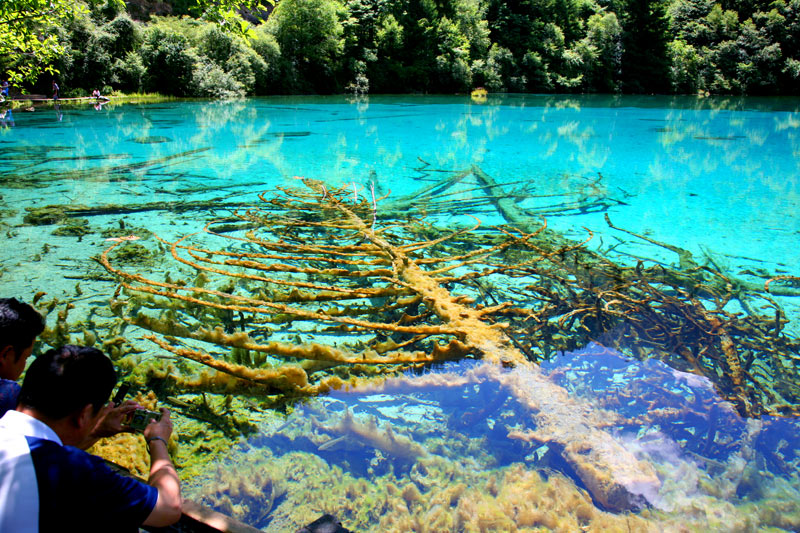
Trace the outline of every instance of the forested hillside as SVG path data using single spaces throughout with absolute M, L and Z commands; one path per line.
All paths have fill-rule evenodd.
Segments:
M 54 35 L 61 47 L 50 60 L 65 94 L 86 94 L 95 88 L 131 92 L 147 91 L 173 95 L 217 97 L 296 93 L 456 93 L 482 86 L 490 91 L 757 94 L 797 94 L 800 80 L 800 0 L 670 0 L 279 0 L 272 9 L 238 12 L 245 20 L 196 18 L 193 0 L 133 0 L 126 3 L 104 0 L 66 17 L 39 21 L 35 30 L 41 35 Z M 16 52 L 6 44 L 0 50 L 0 68 L 11 71 L 32 60 L 30 55 Z M 43 71 L 27 89 L 45 91 L 54 75 Z

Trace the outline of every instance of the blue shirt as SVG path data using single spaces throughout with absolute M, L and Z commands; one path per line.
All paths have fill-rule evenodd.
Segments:
M 120 531 L 136 531 L 154 509 L 159 494 L 156 488 L 118 474 L 110 470 L 101 459 L 76 448 L 64 445 L 49 426 L 23 413 L 11 410 L 0 419 L 0 531 L 20 533 L 58 532 L 73 529 L 83 532 Z
M 15 381 L 3 379 L 0 379 L 0 417 L 2 417 L 7 411 L 15 409 L 18 401 L 20 390 L 20 386 Z

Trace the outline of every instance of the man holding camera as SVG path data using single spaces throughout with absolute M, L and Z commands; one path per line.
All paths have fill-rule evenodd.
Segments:
M 176 522 L 181 516 L 180 482 L 168 455 L 167 442 L 173 429 L 168 410 L 163 409 L 160 420 L 150 422 L 143 431 L 151 458 L 150 476 L 146 484 L 111 471 L 102 460 L 81 451 L 92 438 L 92 431 L 112 405 L 107 403 L 116 381 L 116 374 L 110 360 L 98 349 L 68 345 L 58 349 L 50 350 L 36 358 L 27 370 L 16 410 L 8 411 L 0 420 L 0 530 L 18 533 L 60 531 L 74 526 L 83 531 L 136 531 L 140 525 L 165 526 Z
M 34 307 L 15 298 L 0 298 L 0 417 L 17 406 L 20 391 L 20 387 L 16 382 L 24 371 L 28 358 L 32 353 L 36 339 L 43 331 L 45 327 L 44 319 Z M 119 433 L 134 431 L 123 423 L 140 405 L 134 401 L 125 401 L 106 411 L 104 416 L 100 418 L 92 432 L 91 437 L 82 449 L 86 449 L 101 438 L 113 436 Z

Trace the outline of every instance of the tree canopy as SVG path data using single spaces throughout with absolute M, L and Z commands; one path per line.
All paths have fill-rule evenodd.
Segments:
M 67 50 L 58 30 L 69 25 L 77 17 L 87 13 L 90 8 L 103 15 L 115 15 L 127 9 L 124 0 L 91 0 L 87 2 L 72 0 L 3 0 L 0 4 L 0 66 L 6 73 L 5 77 L 12 83 L 33 82 L 44 72 L 55 74 L 55 63 Z M 249 28 L 249 24 L 237 15 L 237 11 L 244 9 L 257 12 L 272 4 L 272 0 L 190 0 L 195 13 L 204 18 L 229 27 L 235 31 L 246 32 Z
M 0 5 L 0 65 L 4 68 L 11 83 L 17 84 L 21 82 L 34 80 L 43 72 L 54 72 L 53 62 L 65 51 L 56 33 L 48 31 L 60 25 L 67 24 L 71 18 L 85 9 L 85 5 L 71 0 L 4 0 Z
M 33 83 L 43 73 L 59 71 L 63 89 L 87 93 L 94 88 L 129 91 L 150 90 L 174 95 L 219 97 L 283 93 L 332 93 L 465 92 L 482 85 L 491 91 L 761 94 L 796 94 L 800 77 L 800 0 L 519 0 L 278 0 L 274 6 L 265 0 L 127 0 L 7 0 L 0 4 L 0 67 L 15 84 Z

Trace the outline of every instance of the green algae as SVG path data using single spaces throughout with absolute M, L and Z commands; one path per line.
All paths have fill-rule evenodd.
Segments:
M 66 221 L 59 227 L 52 231 L 50 235 L 59 236 L 73 236 L 81 238 L 82 237 L 93 232 L 89 225 L 88 219 L 73 219 Z
M 126 242 L 114 250 L 114 259 L 128 265 L 134 265 L 142 267 L 150 267 L 155 265 L 161 258 L 160 254 L 156 251 L 151 250 L 141 244 L 134 242 Z
M 124 221 L 124 219 L 120 219 L 116 226 L 107 227 L 100 231 L 100 236 L 107 240 L 119 238 L 134 235 L 142 239 L 145 239 L 153 235 L 152 231 L 144 227 L 140 226 L 127 225 Z
M 59 224 L 65 222 L 69 216 L 67 211 L 64 206 L 51 205 L 37 208 L 26 207 L 27 212 L 23 218 L 23 223 L 36 226 Z

